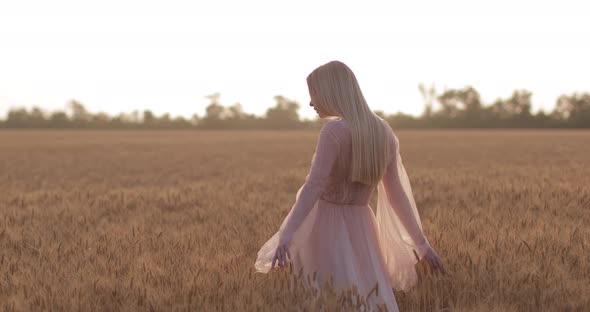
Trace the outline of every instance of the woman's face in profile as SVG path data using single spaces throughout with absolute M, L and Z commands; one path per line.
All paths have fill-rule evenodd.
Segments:
M 314 109 L 320 118 L 323 118 L 327 116 L 325 115 L 316 108 L 313 103 L 313 100 L 311 100 L 309 105 L 314 108 Z

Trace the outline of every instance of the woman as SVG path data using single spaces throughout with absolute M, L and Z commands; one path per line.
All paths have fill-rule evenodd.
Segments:
M 444 272 L 442 262 L 423 233 L 420 218 L 416 207 L 408 178 L 399 153 L 399 141 L 389 125 L 371 111 L 366 102 L 353 72 L 343 62 L 333 61 L 319 67 L 309 74 L 307 81 L 311 102 L 319 117 L 338 117 L 324 125 L 320 133 L 310 170 L 296 196 L 296 201 L 277 233 L 261 247 L 255 265 L 258 272 L 266 273 L 278 263 L 279 267 L 286 267 L 291 260 L 294 272 L 316 277 L 312 286 L 318 289 L 330 278 L 334 287 L 343 290 L 355 287 L 373 308 L 379 305 L 385 305 L 389 311 L 399 311 L 391 288 L 407 290 L 417 282 L 417 276 L 414 266 L 417 262 L 415 252 L 420 259 L 425 258 L 431 269 Z M 375 215 L 368 203 L 376 187 L 378 191 L 377 211 Z M 373 291 L 377 284 L 379 291 Z

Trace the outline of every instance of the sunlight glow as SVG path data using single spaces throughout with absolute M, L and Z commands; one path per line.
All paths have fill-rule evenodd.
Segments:
M 149 109 L 157 114 L 169 112 L 173 115 L 203 115 L 207 104 L 206 95 L 220 91 L 223 106 L 240 102 L 246 112 L 263 115 L 268 107 L 274 105 L 273 96 L 280 94 L 301 102 L 300 117 L 313 117 L 315 112 L 307 104 L 309 100 L 305 78 L 315 67 L 335 58 L 346 63 L 355 71 L 370 107 L 390 113 L 401 112 L 417 115 L 424 110 L 418 84 L 435 82 L 440 92 L 444 86 L 456 89 L 470 84 L 479 91 L 486 105 L 499 97 L 508 97 L 514 89 L 524 88 L 533 92 L 533 110 L 553 107 L 558 96 L 576 91 L 589 91 L 590 22 L 587 18 L 588 6 L 582 1 L 500 1 L 486 2 L 464 1 L 241 1 L 55 1 L 3 1 L 0 5 L 0 117 L 12 107 L 36 105 L 48 110 L 63 109 L 69 99 L 78 99 L 92 112 L 102 111 L 112 114 Z

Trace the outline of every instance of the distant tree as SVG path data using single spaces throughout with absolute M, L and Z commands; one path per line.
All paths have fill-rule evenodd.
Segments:
M 201 123 L 203 127 L 208 128 L 221 128 L 223 125 L 223 120 L 225 117 L 225 108 L 219 103 L 220 93 L 214 93 L 214 94 L 206 96 L 210 101 L 210 104 L 206 108 L 206 113 Z
M 159 117 L 148 109 L 140 113 L 137 109 L 130 113 L 123 112 L 113 117 L 103 112 L 93 114 L 86 110 L 83 104 L 76 100 L 72 100 L 66 103 L 66 111 L 45 112 L 40 107 L 10 109 L 5 120 L 0 120 L 0 128 L 78 128 L 82 127 L 93 128 L 126 128 L 131 129 L 146 128 L 169 129 L 200 128 L 223 129 L 318 129 L 329 120 L 316 118 L 300 120 L 298 113 L 299 103 L 280 95 L 274 97 L 275 105 L 267 109 L 264 117 L 246 113 L 239 102 L 227 107 L 221 105 L 219 92 L 206 96 L 210 102 L 203 117 L 193 114 L 189 120 L 181 116 L 172 117 L 168 112 Z M 421 116 L 417 117 L 399 112 L 390 116 L 379 110 L 373 112 L 387 121 L 395 128 L 439 127 L 563 127 L 590 128 L 590 93 L 574 93 L 570 95 L 561 95 L 557 100 L 554 108 L 549 114 L 542 110 L 535 114 L 531 113 L 532 101 L 532 92 L 522 89 L 514 90 L 509 98 L 499 98 L 488 106 L 484 106 L 478 93 L 471 85 L 460 89 L 447 89 L 438 96 L 433 85 L 427 88 L 424 84 L 419 84 L 418 88 L 424 99 L 425 109 Z M 432 108 L 436 100 L 440 105 L 438 111 Z
M 117 116 L 113 117 L 110 121 L 110 126 L 114 128 L 121 128 L 126 129 L 133 128 L 137 128 L 140 126 L 139 125 L 136 120 L 137 118 L 137 113 L 133 112 L 131 113 L 120 112 Z
M 525 127 L 532 126 L 535 121 L 531 112 L 531 102 L 532 92 L 522 89 L 513 91 L 511 97 L 507 99 L 498 99 L 493 103 L 489 109 L 490 113 L 495 120 L 496 126 L 505 127 Z
M 29 111 L 25 108 L 14 108 L 9 110 L 4 126 L 10 128 L 43 128 L 48 126 L 48 120 L 46 119 L 46 115 L 44 111 L 38 107 L 34 107 Z
M 190 122 L 193 126 L 198 126 L 200 123 L 200 118 L 198 114 L 194 113 L 191 117 Z
M 263 126 L 260 122 L 259 118 L 252 114 L 247 114 L 240 103 L 235 103 L 235 104 L 227 108 L 225 112 L 225 123 L 227 128 L 236 129 L 246 129 L 259 128 Z
M 450 89 L 441 94 L 437 98 L 441 105 L 441 110 L 438 115 L 448 120 L 454 120 L 457 126 L 461 126 L 476 127 L 481 125 L 483 109 L 479 93 L 472 86 L 467 86 L 462 89 Z
M 160 129 L 161 128 L 166 128 L 170 127 L 173 123 L 171 117 L 169 113 L 166 113 L 157 119 L 157 123 Z
M 211 103 L 206 109 L 206 114 L 204 119 L 207 120 L 220 120 L 224 118 L 224 116 L 225 108 L 221 105 L 217 103 Z
M 387 116 L 385 119 L 391 126 L 391 127 L 395 129 L 398 128 L 409 128 L 416 127 L 417 125 L 417 119 L 411 115 L 402 113 L 403 112 L 397 112 L 396 114 L 392 114 Z
M 441 104 L 441 108 L 438 114 L 445 118 L 450 119 L 459 117 L 462 108 L 460 107 L 461 101 L 460 91 L 454 89 L 444 90 L 444 93 L 438 96 L 438 100 Z
M 82 103 L 74 99 L 67 102 L 67 106 L 71 113 L 71 119 L 75 126 L 78 127 L 87 126 L 89 121 L 91 120 L 91 117 Z
M 24 108 L 16 108 L 10 110 L 7 115 L 7 118 L 5 122 L 6 126 L 12 128 L 29 128 L 30 126 L 29 119 L 29 115 L 26 109 Z
M 512 95 L 508 102 L 508 107 L 511 114 L 515 116 L 531 116 L 531 105 L 532 107 L 531 101 L 532 93 L 526 90 L 515 90 Z
M 434 82 L 430 87 L 426 87 L 423 83 L 420 83 L 418 87 L 421 94 L 424 100 L 424 104 L 425 108 L 422 114 L 422 117 L 426 119 L 430 119 L 432 117 L 433 111 L 433 104 L 437 97 L 436 94 L 436 90 L 434 84 Z
M 140 112 L 137 110 L 133 110 L 129 115 L 129 119 L 132 123 L 137 124 L 143 121 L 141 119 L 140 116 Z
M 545 128 L 559 127 L 560 125 L 559 126 L 560 121 L 555 118 L 553 118 L 551 114 L 547 114 L 543 109 L 541 109 L 532 117 L 533 121 L 532 123 L 534 127 Z
M 266 112 L 266 124 L 271 128 L 277 129 L 280 128 L 287 128 L 291 129 L 300 127 L 301 126 L 298 114 L 299 105 L 297 102 L 280 95 L 274 97 L 276 102 L 276 106 L 269 108 Z
M 246 114 L 244 113 L 242 105 L 239 103 L 235 103 L 235 104 L 229 107 L 227 113 L 227 118 L 233 120 L 241 120 L 245 118 Z
M 493 117 L 499 121 L 502 121 L 506 125 L 513 116 L 508 104 L 508 101 L 500 98 L 498 98 L 494 102 L 489 109 L 489 110 L 493 116 Z
M 555 109 L 555 113 L 563 120 L 567 121 L 568 127 L 590 127 L 590 93 L 575 93 L 569 96 L 563 94 L 558 98 Z
M 154 114 L 151 110 L 144 110 L 142 119 L 145 126 L 150 126 L 154 124 L 156 119 L 155 115 Z
M 532 97 L 532 92 L 525 90 L 515 90 L 512 95 L 509 101 L 509 107 L 513 115 L 514 123 L 513 125 L 516 127 L 528 127 L 532 125 L 534 119 L 531 111 L 532 103 L 531 99 Z
M 47 121 L 45 112 L 40 108 L 35 106 L 30 112 L 28 116 L 28 121 L 30 125 L 30 127 L 41 128 L 46 127 L 47 125 Z
M 99 113 L 92 115 L 91 116 L 91 124 L 93 127 L 104 128 L 108 128 L 110 124 L 111 120 L 110 116 L 107 114 L 103 112 L 99 112 Z
M 192 125 L 188 119 L 187 121 L 184 117 L 180 116 L 177 116 L 172 120 L 173 128 L 178 129 L 183 129 L 190 128 Z
M 70 127 L 70 121 L 67 115 L 64 111 L 56 111 L 52 113 L 51 112 L 48 123 L 50 127 L 55 128 L 63 128 Z

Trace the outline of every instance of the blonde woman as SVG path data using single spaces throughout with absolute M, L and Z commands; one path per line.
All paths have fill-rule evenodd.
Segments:
M 311 163 L 311 168 L 296 196 L 296 201 L 277 232 L 260 249 L 255 265 L 257 272 L 266 273 L 277 264 L 284 269 L 291 261 L 293 272 L 316 277 L 311 286 L 319 290 L 330 277 L 333 286 L 343 290 L 355 287 L 373 308 L 383 304 L 389 311 L 399 311 L 392 289 L 407 290 L 417 283 L 415 251 L 420 259 L 424 258 L 432 270 L 445 271 L 441 260 L 424 235 L 408 177 L 402 163 L 399 140 L 387 122 L 374 114 L 367 104 L 354 74 L 348 66 L 338 61 L 332 61 L 319 67 L 309 74 L 307 82 L 312 105 L 321 118 L 330 117 L 330 121 L 322 127 Z M 376 215 L 369 205 L 370 197 L 376 188 L 378 192 Z M 373 291 L 377 284 L 379 291 Z

